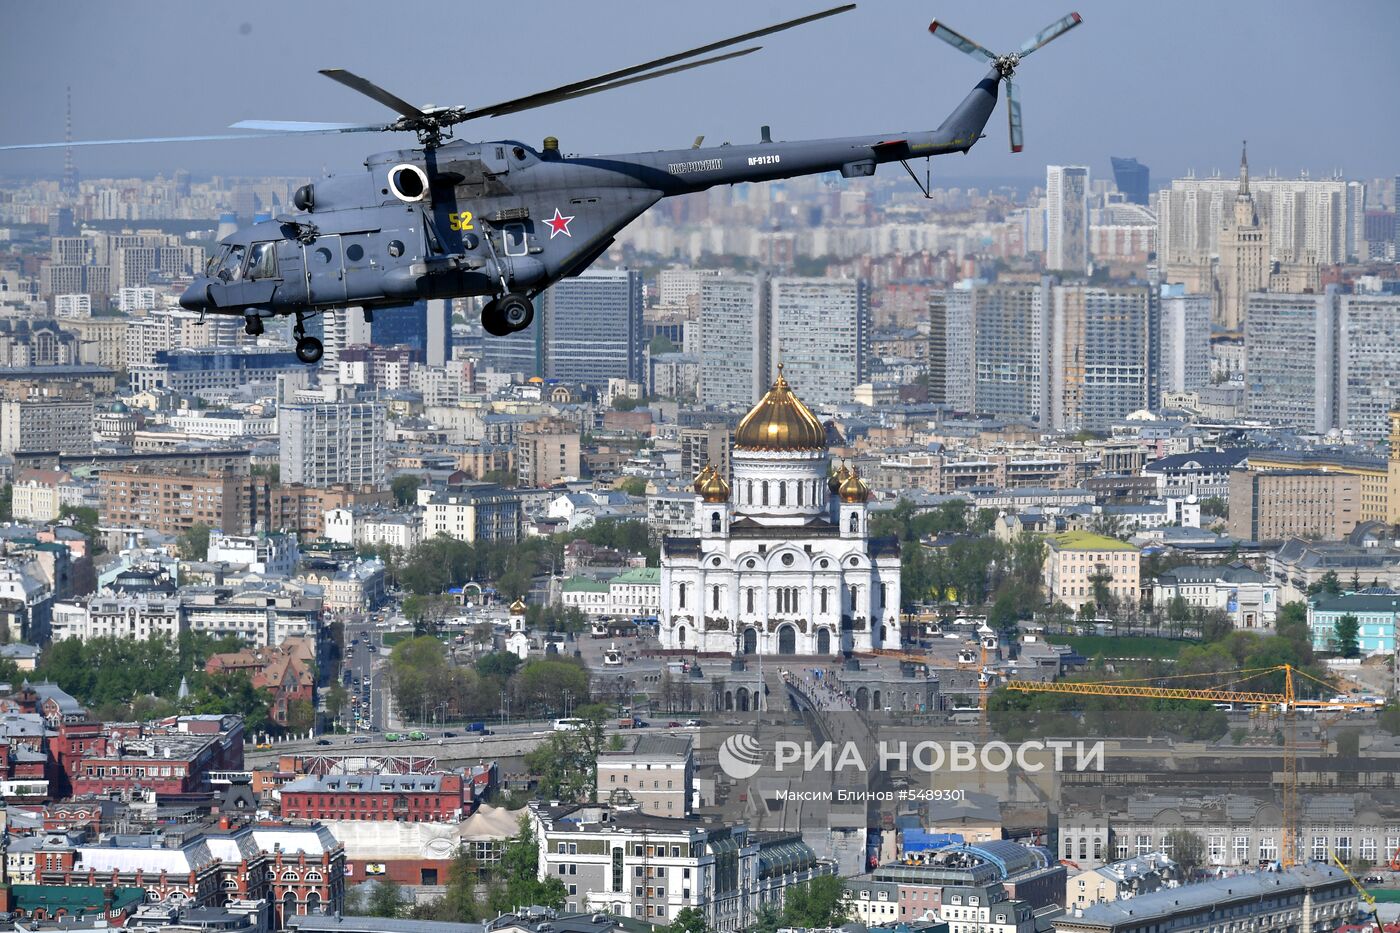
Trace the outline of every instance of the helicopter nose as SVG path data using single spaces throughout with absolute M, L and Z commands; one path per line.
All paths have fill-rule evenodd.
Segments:
M 180 305 L 187 310 L 196 311 L 205 310 L 207 305 L 207 287 L 208 281 L 206 277 L 200 276 L 193 281 L 182 294 L 179 300 Z

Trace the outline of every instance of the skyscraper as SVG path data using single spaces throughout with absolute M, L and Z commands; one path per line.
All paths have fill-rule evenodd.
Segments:
M 1270 236 L 1268 224 L 1261 221 L 1250 190 L 1247 150 L 1242 149 L 1238 187 L 1232 211 L 1219 238 L 1219 276 L 1221 300 L 1216 322 L 1226 331 L 1239 332 L 1244 324 L 1247 295 L 1268 288 L 1270 267 Z
M 1194 392 L 1210 384 L 1210 351 L 1211 295 L 1188 294 L 1182 285 L 1166 285 L 1161 287 L 1160 336 L 1160 354 L 1158 366 L 1158 385 L 1161 393 Z
M 641 382 L 643 378 L 642 278 L 640 272 L 626 269 L 604 270 L 591 269 L 578 276 L 560 280 L 543 293 L 542 319 L 533 326 L 543 328 L 545 376 L 550 378 L 605 387 L 611 378 Z
M 1128 202 L 1145 206 L 1148 204 L 1149 192 L 1149 168 L 1134 158 L 1110 157 L 1116 186 Z
M 532 299 L 536 313 L 532 325 L 526 329 L 501 337 L 482 334 L 482 370 L 499 373 L 520 374 L 527 378 L 542 374 L 544 370 L 543 357 L 543 336 L 545 328 L 542 318 L 543 297 Z M 469 317 L 478 313 L 474 311 L 469 313 Z
M 947 292 L 943 290 L 930 291 L 928 300 L 929 324 L 927 385 L 929 402 L 936 405 L 945 404 L 948 369 L 948 321 Z
M 1325 432 L 1331 428 L 1334 398 L 1332 372 L 1335 322 L 1330 294 L 1283 294 L 1255 293 L 1248 296 L 1245 323 L 1246 378 L 1246 406 L 1249 417 L 1290 426 L 1306 431 Z
M 1050 270 L 1081 274 L 1088 270 L 1088 241 L 1089 225 L 1088 206 L 1089 168 L 1082 166 L 1052 166 L 1047 166 L 1046 252 L 1045 266 Z
M 424 361 L 431 365 L 443 365 L 451 351 L 451 303 L 444 299 L 419 300 L 409 307 L 387 309 L 376 312 L 369 328 L 369 341 L 377 346 L 407 346 L 422 353 Z
M 783 364 L 790 383 L 803 386 L 804 396 L 815 405 L 835 405 L 851 403 L 855 386 L 866 380 L 871 332 L 868 285 L 864 280 L 824 278 L 774 278 L 771 283 L 772 345 L 772 365 Z
M 1150 326 L 1152 305 L 1147 285 L 1101 287 L 1077 284 L 1053 288 L 1054 317 L 1050 330 L 1049 383 L 1050 426 L 1056 431 L 1102 431 L 1132 412 L 1148 407 Z
M 699 347 L 700 383 L 698 396 L 701 402 L 711 405 L 744 407 L 751 406 L 767 389 L 771 381 L 768 350 L 771 338 L 768 282 L 765 276 L 727 276 L 699 279 Z

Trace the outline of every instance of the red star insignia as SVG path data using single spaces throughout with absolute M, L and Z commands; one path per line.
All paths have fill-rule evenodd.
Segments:
M 575 215 L 562 215 L 557 206 L 553 217 L 545 219 L 545 223 L 550 227 L 550 239 L 561 233 L 567 236 L 572 236 L 569 226 Z

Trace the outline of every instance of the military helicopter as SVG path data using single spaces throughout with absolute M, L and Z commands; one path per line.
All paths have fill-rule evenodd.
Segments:
M 690 148 L 598 156 L 564 156 L 552 136 L 538 149 L 513 139 L 478 143 L 451 139 L 456 124 L 525 111 L 752 54 L 759 46 L 720 51 L 761 37 L 847 12 L 856 4 L 846 4 L 622 69 L 485 107 L 418 107 L 360 76 L 338 68 L 319 72 L 398 113 L 394 123 L 352 124 L 251 120 L 232 124 L 253 134 L 0 146 L 15 149 L 115 143 L 243 139 L 255 135 L 412 131 L 419 147 L 377 153 L 364 160 L 365 172 L 329 176 L 298 188 L 291 199 L 296 212 L 244 228 L 223 239 L 179 301 L 187 310 L 244 316 L 247 334 L 259 335 L 268 316 L 294 315 L 298 359 L 314 365 L 324 354 L 321 342 L 304 331 L 307 317 L 337 308 L 360 307 L 368 320 L 376 310 L 408 306 L 421 299 L 491 296 L 480 313 L 484 330 L 499 337 L 530 327 L 534 314 L 532 300 L 560 278 L 578 275 L 605 252 L 621 230 L 664 197 L 699 192 L 713 186 L 837 171 L 846 178 L 872 176 L 879 164 L 900 161 L 918 184 L 908 159 L 968 151 L 982 136 L 1002 83 L 1006 83 L 1011 150 L 1022 149 L 1021 107 L 1012 76 L 1025 57 L 1082 22 L 1077 12 L 1061 17 L 1010 53 L 998 55 L 935 20 L 929 32 L 991 68 L 936 130 L 775 143 L 765 125 L 756 144 L 702 147 L 702 136 Z

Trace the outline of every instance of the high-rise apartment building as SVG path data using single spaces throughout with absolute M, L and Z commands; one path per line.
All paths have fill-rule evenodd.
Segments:
M 1048 270 L 1082 274 L 1088 270 L 1089 211 L 1088 207 L 1089 169 L 1084 166 L 1053 166 L 1047 166 L 1046 252 L 1045 265 Z
M 970 323 L 972 360 L 970 368 L 960 371 L 950 363 L 948 379 L 949 388 L 959 381 L 969 382 L 972 388 L 971 408 L 980 413 L 1041 420 L 1047 415 L 1048 320 L 1052 302 L 1049 284 L 975 285 L 971 291 Z
M 543 328 L 545 376 L 567 382 L 604 386 L 613 378 L 637 382 L 643 379 L 642 277 L 639 271 L 625 269 L 607 270 L 589 270 L 575 277 L 565 278 L 544 291 L 541 318 L 532 327 Z
M 706 276 L 698 279 L 698 313 L 700 381 L 698 399 L 706 405 L 744 407 L 752 405 L 767 389 L 770 379 L 768 348 L 771 340 L 768 279 L 763 276 Z
M 1196 392 L 1210 384 L 1210 354 L 1211 296 L 1202 294 L 1188 294 L 1182 285 L 1165 285 L 1161 287 L 1159 337 L 1158 384 L 1160 393 Z
M 932 404 L 941 405 L 947 403 L 948 353 L 948 300 L 947 291 L 940 289 L 930 292 L 928 300 L 928 318 L 929 326 L 927 368 L 928 401 Z
M 658 273 L 658 303 L 665 306 L 688 306 L 699 298 L 701 286 L 704 280 L 721 274 L 719 270 L 680 267 L 663 269 Z
M 1379 295 L 1334 294 L 1337 307 L 1337 341 L 1335 382 L 1337 397 L 1337 413 L 1334 426 L 1351 433 L 1359 439 L 1379 440 L 1387 435 L 1388 412 L 1400 403 L 1400 295 Z
M 1329 294 L 1284 294 L 1256 293 L 1248 296 L 1245 323 L 1245 354 L 1246 406 L 1249 417 L 1323 433 L 1331 427 L 1334 398 L 1331 374 L 1335 351 L 1333 303 Z
M 851 403 L 856 385 L 866 381 L 871 331 L 868 284 L 861 279 L 774 278 L 771 284 L 772 344 L 772 365 L 783 364 L 789 382 L 802 386 L 805 400 L 819 406 Z
M 387 407 L 382 401 L 357 396 L 353 388 L 333 383 L 314 388 L 295 389 L 291 380 L 280 380 L 278 418 L 280 449 L 279 465 L 281 482 L 311 486 L 328 486 L 338 484 L 381 486 L 385 483 Z
M 268 478 L 237 470 L 217 472 L 148 472 L 132 469 L 102 471 L 99 476 L 100 518 L 102 526 L 114 528 L 139 528 L 178 536 L 198 524 L 228 534 L 249 534 L 268 527 L 270 516 L 270 491 Z
M 1106 287 L 1079 284 L 1053 287 L 1054 308 L 1049 343 L 1049 424 L 1055 431 L 1102 431 L 1132 412 L 1149 407 L 1149 351 L 1152 338 L 1151 313 L 1154 307 L 1148 285 Z
M 945 310 L 946 360 L 944 375 L 944 403 L 958 412 L 973 411 L 975 390 L 973 376 L 975 365 L 974 338 L 974 312 L 976 288 L 986 283 L 972 280 L 961 280 L 947 291 L 944 297 Z

